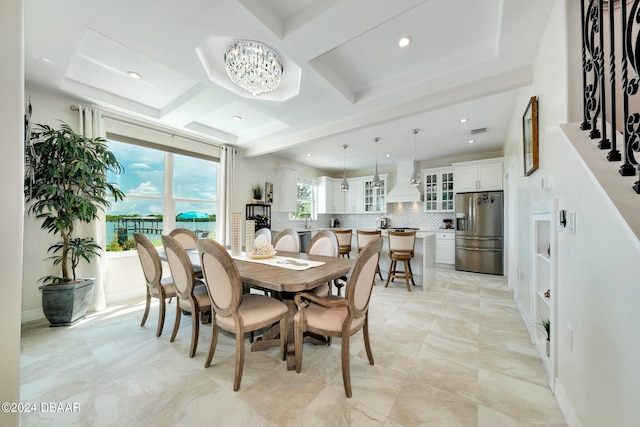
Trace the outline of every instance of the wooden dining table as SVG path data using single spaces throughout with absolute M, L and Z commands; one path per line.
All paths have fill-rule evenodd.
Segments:
M 311 290 L 323 284 L 347 275 L 356 260 L 339 257 L 329 257 L 304 253 L 278 251 L 277 256 L 290 258 L 302 261 L 309 260 L 324 263 L 304 270 L 293 270 L 277 266 L 242 260 L 234 259 L 243 282 L 254 288 L 271 291 L 286 304 L 289 310 L 287 317 L 287 370 L 295 370 L 295 363 L 293 318 L 297 310 L 293 297 L 298 293 Z M 280 346 L 279 333 L 279 327 L 273 327 L 268 329 L 252 344 L 251 351 L 260 351 L 272 346 Z M 196 271 L 201 271 L 201 263 L 197 249 L 188 249 L 187 253 Z M 167 260 L 163 248 L 158 248 L 161 259 Z M 319 343 L 323 341 L 309 337 L 305 341 Z

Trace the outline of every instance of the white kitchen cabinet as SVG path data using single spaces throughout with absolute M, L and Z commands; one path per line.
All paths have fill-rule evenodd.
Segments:
M 340 214 L 345 212 L 344 208 L 345 206 L 345 192 L 340 189 L 342 180 L 324 176 L 318 178 L 318 214 Z
M 446 168 L 441 168 L 427 169 L 423 170 L 423 176 L 425 211 L 429 212 L 438 211 L 450 212 L 454 210 L 454 170 L 451 166 Z
M 274 188 L 273 203 L 273 212 L 296 212 L 297 190 L 297 181 L 298 177 L 297 170 L 287 167 L 276 167 L 276 180 Z
M 326 176 L 318 177 L 318 214 L 332 214 L 336 213 L 334 199 L 335 195 L 334 190 L 334 183 L 335 179 Z
M 344 193 L 344 213 L 362 213 L 364 210 L 364 180 L 361 178 L 352 178 L 348 179 L 349 185 L 349 190 Z
M 436 263 L 441 264 L 455 265 L 455 232 L 446 232 L 436 232 Z
M 344 192 L 341 188 L 342 179 L 338 180 L 334 180 L 333 191 L 333 204 L 334 209 L 333 213 L 338 214 L 345 213 L 345 200 L 348 190 Z
M 479 161 L 459 163 L 454 163 L 455 183 L 455 188 L 456 192 L 491 191 L 503 190 L 503 163 L 501 158 L 498 159 L 490 159 Z
M 381 186 L 377 188 L 372 187 L 373 177 L 368 177 L 363 180 L 364 187 L 363 212 L 372 213 L 370 212 L 381 213 L 386 212 L 386 201 L 387 179 L 387 175 L 379 175 L 381 182 Z

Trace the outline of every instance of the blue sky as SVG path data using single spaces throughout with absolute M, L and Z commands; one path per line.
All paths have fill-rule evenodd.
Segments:
M 122 191 L 134 197 L 127 197 L 124 201 L 113 204 L 107 213 L 115 215 L 132 214 L 146 215 L 163 214 L 163 204 L 161 198 L 164 192 L 164 152 L 149 148 L 110 140 L 109 145 L 116 155 L 117 159 L 124 167 L 124 173 L 117 175 L 108 173 L 108 181 L 117 183 Z M 209 203 L 186 201 L 176 202 L 176 214 L 190 210 L 195 210 L 205 212 L 209 214 L 215 213 L 215 204 L 210 203 L 216 198 L 216 173 L 217 163 L 210 161 L 174 154 L 174 197 L 185 199 L 199 199 Z M 147 197 L 156 197 L 160 199 L 142 199 L 134 196 Z

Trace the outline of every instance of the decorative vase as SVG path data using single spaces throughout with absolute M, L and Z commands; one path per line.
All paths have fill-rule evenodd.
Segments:
M 232 212 L 231 219 L 230 244 L 231 242 L 231 254 L 236 256 L 241 254 L 241 244 L 242 240 L 241 235 L 241 212 Z
M 82 280 L 76 283 L 62 284 L 49 284 L 38 287 L 42 292 L 42 308 L 46 318 L 48 319 L 52 327 L 71 325 L 77 321 L 85 317 L 93 296 L 93 292 L 94 278 Z
M 255 220 L 247 220 L 245 223 L 245 251 L 248 253 L 252 251 L 255 237 Z

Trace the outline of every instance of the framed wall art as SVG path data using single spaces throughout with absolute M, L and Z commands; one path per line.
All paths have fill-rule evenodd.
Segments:
M 528 176 L 534 172 L 539 166 L 538 135 L 538 106 L 537 97 L 533 95 L 530 99 L 527 107 L 523 116 L 523 135 L 524 157 L 524 172 L 525 176 Z

